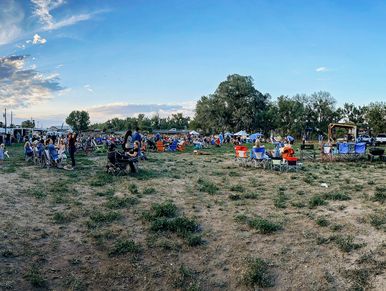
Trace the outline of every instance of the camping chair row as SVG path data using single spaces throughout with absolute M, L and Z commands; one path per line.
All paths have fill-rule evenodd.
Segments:
M 333 150 L 332 146 L 328 145 L 324 145 L 323 148 L 322 156 L 322 160 L 327 160 L 331 161 L 336 160 L 357 160 L 361 158 L 365 158 L 366 156 L 366 144 L 364 143 L 356 143 L 358 144 L 350 143 L 338 143 L 337 145 L 337 149 Z
M 298 158 L 289 158 L 286 160 L 279 158 L 272 158 L 274 159 L 268 158 L 265 154 L 265 148 L 253 148 L 249 157 L 247 155 L 248 148 L 241 146 L 236 146 L 235 148 L 236 154 L 235 159 L 237 163 L 241 166 L 247 167 L 248 166 L 261 167 L 265 169 L 278 170 L 281 172 L 284 171 L 296 171 L 302 167 L 302 164 L 298 162 Z

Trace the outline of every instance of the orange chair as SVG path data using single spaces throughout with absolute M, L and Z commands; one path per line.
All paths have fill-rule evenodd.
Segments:
M 185 151 L 185 148 L 186 142 L 182 142 L 184 143 L 178 145 L 177 148 L 178 151 Z
M 165 147 L 162 141 L 160 141 L 160 140 L 156 142 L 157 151 L 159 152 L 163 152 L 165 151 Z

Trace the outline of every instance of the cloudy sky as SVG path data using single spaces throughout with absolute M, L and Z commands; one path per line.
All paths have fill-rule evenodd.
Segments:
M 133 116 L 139 113 L 167 115 L 178 111 L 192 116 L 195 103 L 200 97 L 213 92 L 219 83 L 232 73 L 250 75 L 254 78 L 257 89 L 274 97 L 325 90 L 330 92 L 341 104 L 347 101 L 359 104 L 386 100 L 386 57 L 386 2 L 379 0 L 322 0 L 318 1 L 300 0 L 277 1 L 265 0 L 114 0 L 0 0 L 0 111 L 7 107 L 19 121 L 31 117 L 44 125 L 60 124 L 73 109 L 88 109 L 93 121 L 104 121 L 113 117 Z

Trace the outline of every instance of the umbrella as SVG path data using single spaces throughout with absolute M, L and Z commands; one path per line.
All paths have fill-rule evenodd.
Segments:
M 247 136 L 248 134 L 246 131 L 242 130 L 234 134 L 236 136 Z
M 252 134 L 248 137 L 252 140 L 255 140 L 260 137 L 264 135 L 260 133 L 255 133 L 253 134 Z

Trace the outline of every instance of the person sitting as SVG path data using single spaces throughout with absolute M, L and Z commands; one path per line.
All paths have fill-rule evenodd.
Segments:
M 49 152 L 50 157 L 56 164 L 59 160 L 59 156 L 58 152 L 53 143 L 53 140 L 51 139 L 50 138 L 48 142 L 48 146 L 47 148 Z
M 63 139 L 60 139 L 58 146 L 58 150 L 59 158 L 62 159 L 67 159 L 67 157 L 65 153 L 66 151 L 66 147 Z
M 295 153 L 295 152 L 292 147 L 290 143 L 286 144 L 282 149 L 282 156 L 283 160 L 285 160 L 289 157 L 293 157 Z
M 24 146 L 24 152 L 27 160 L 31 159 L 33 156 L 33 150 L 29 141 L 27 141 Z

